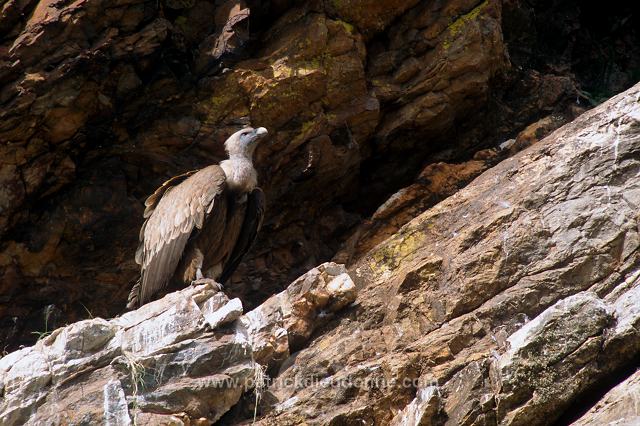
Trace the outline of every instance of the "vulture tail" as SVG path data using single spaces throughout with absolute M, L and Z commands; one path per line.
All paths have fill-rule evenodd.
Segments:
M 140 305 L 139 300 L 140 302 L 142 278 L 141 276 L 136 282 L 129 293 L 127 305 L 127 310 L 133 310 L 137 309 Z

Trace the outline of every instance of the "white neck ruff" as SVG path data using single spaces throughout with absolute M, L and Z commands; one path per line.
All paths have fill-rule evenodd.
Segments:
M 243 156 L 238 156 L 232 155 L 229 159 L 222 161 L 220 165 L 226 176 L 226 181 L 228 189 L 234 192 L 243 193 L 251 192 L 257 185 L 257 173 L 254 168 L 251 160 Z

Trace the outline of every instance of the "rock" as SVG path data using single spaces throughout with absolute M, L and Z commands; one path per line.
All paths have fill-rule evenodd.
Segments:
M 514 154 L 537 142 L 559 127 L 567 122 L 566 117 L 554 115 L 550 115 L 529 125 L 517 135 L 513 143 L 508 148 L 511 154 Z
M 488 387 L 487 373 L 490 367 L 490 361 L 482 359 L 478 361 L 472 361 L 453 376 L 443 387 L 443 392 L 448 396 L 442 411 L 447 414 L 446 425 L 492 424 L 496 424 L 495 403 L 495 398 Z
M 474 5 L 470 2 L 459 2 L 450 4 L 451 14 L 437 14 L 433 11 L 440 6 L 422 3 L 404 17 L 390 30 L 392 37 L 389 50 L 372 57 L 369 69 L 377 96 L 383 101 L 395 101 L 399 106 L 382 120 L 379 135 L 382 143 L 396 149 L 394 139 L 402 137 L 417 127 L 423 130 L 422 135 L 427 136 L 451 128 L 457 119 L 467 114 L 487 96 L 488 81 L 507 69 L 508 63 L 500 29 L 501 2 L 489 0 Z M 422 37 L 412 29 L 426 22 L 430 23 Z M 469 50 L 477 51 L 477 55 L 472 56 L 465 54 Z M 405 45 L 415 45 L 411 51 L 404 49 Z M 407 76 L 407 66 L 413 71 Z M 425 66 L 406 65 L 417 64 L 429 64 Z
M 578 426 L 590 426 L 610 424 L 629 426 L 640 423 L 640 416 L 638 412 L 637 403 L 638 388 L 640 380 L 640 372 L 636 372 L 613 388 L 602 398 L 586 413 L 571 425 Z
M 526 78 L 516 75 L 507 86 L 502 79 L 512 71 L 502 30 L 502 2 L 451 0 L 437 6 L 416 1 L 354 2 L 227 1 L 207 2 L 177 1 L 148 2 L 101 0 L 96 3 L 9 2 L 0 22 L 9 31 L 0 46 L 0 111 L 0 158 L 0 283 L 0 298 L 8 302 L 0 307 L 0 341 L 9 349 L 34 342 L 34 331 L 47 330 L 94 315 L 108 317 L 121 313 L 129 287 L 139 272 L 133 258 L 144 198 L 169 177 L 222 159 L 224 139 L 240 125 L 250 123 L 268 127 L 271 137 L 257 152 L 257 162 L 269 205 L 261 236 L 228 287 L 252 309 L 309 269 L 332 258 L 351 232 L 393 192 L 412 185 L 411 179 L 423 169 L 428 179 L 451 181 L 441 192 L 438 187 L 433 202 L 441 200 L 489 165 L 486 159 L 450 170 L 435 163 L 455 164 L 539 119 L 540 111 L 562 115 L 575 98 L 572 78 L 530 71 Z M 404 201 L 408 207 L 392 228 L 365 231 L 377 235 L 371 241 L 380 242 L 425 206 L 417 192 Z M 45 312 L 51 304 L 61 311 L 56 324 Z M 482 114 L 489 99 L 496 101 Z
M 416 390 L 416 397 L 401 411 L 391 420 L 391 425 L 406 426 L 429 426 L 439 424 L 439 420 L 436 415 L 441 411 L 441 400 L 438 387 L 435 384 L 427 387 Z
M 256 361 L 273 368 L 286 359 L 292 351 L 299 349 L 302 343 L 307 340 L 318 325 L 318 321 L 345 307 L 356 299 L 356 288 L 344 266 L 333 263 L 326 263 L 311 270 L 296 280 L 283 292 L 270 298 L 257 308 L 245 315 L 240 322 L 249 335 L 253 336 L 252 345 Z
M 418 0 L 396 0 L 381 2 L 373 0 L 360 1 L 344 0 L 339 0 L 331 2 L 329 11 L 336 13 L 347 22 L 353 24 L 360 32 L 369 37 L 384 30 L 393 20 L 418 3 Z
M 350 264 L 352 259 L 358 259 L 375 246 L 396 232 L 405 224 L 422 212 L 451 195 L 485 171 L 505 158 L 505 155 L 511 156 L 540 140 L 556 129 L 570 120 L 568 116 L 558 115 L 550 115 L 529 125 L 513 139 L 500 144 L 499 149 L 487 149 L 476 152 L 472 160 L 457 164 L 440 162 L 432 163 L 425 167 L 410 186 L 402 188 L 380 205 L 370 218 L 359 225 L 332 259 L 337 262 Z
M 636 236 L 636 113 L 631 92 L 594 112 L 584 112 L 636 82 L 640 55 L 636 12 L 627 6 L 604 8 L 573 1 L 468 0 L 296 1 L 93 0 L 89 2 L 8 0 L 0 9 L 0 345 L 4 353 L 40 343 L 5 362 L 21 369 L 0 371 L 4 386 L 27 397 L 12 402 L 6 418 L 21 418 L 39 403 L 38 416 L 81 417 L 86 424 L 102 423 L 106 410 L 113 423 L 126 423 L 134 413 L 139 423 L 205 424 L 225 412 L 222 422 L 260 421 L 264 423 L 452 423 L 471 424 L 526 421 L 542 412 L 549 421 L 572 410 L 608 385 L 606 379 L 633 368 L 637 353 Z M 167 178 L 221 160 L 225 137 L 246 123 L 268 127 L 270 137 L 257 151 L 257 165 L 268 202 L 267 217 L 257 242 L 226 286 L 226 297 L 203 290 L 171 301 L 172 307 L 145 310 L 110 321 L 79 322 L 91 317 L 109 318 L 121 313 L 139 269 L 133 260 L 145 197 Z M 526 342 L 548 343 L 563 361 L 532 378 L 518 374 L 545 366 L 545 356 L 530 365 L 509 348 L 509 337 L 532 320 L 541 327 Z M 244 349 L 234 337 L 251 338 L 260 367 L 241 357 L 230 371 L 201 362 L 226 356 L 226 348 Z M 551 316 L 572 336 L 579 360 L 552 339 Z M 213 387 L 232 379 L 246 384 L 219 394 Z M 567 325 L 586 311 L 596 315 L 576 330 Z M 546 386 L 551 374 L 567 392 L 558 397 Z M 152 388 L 159 367 L 166 366 L 166 386 Z M 246 392 L 254 375 L 268 375 L 255 392 Z M 332 258 L 350 269 L 317 266 Z M 199 373 L 182 377 L 175 372 L 194 367 Z M 76 367 L 101 365 L 82 374 Z M 42 369 L 44 355 L 56 361 Z M 70 328 L 44 336 L 66 323 Z M 584 336 L 600 328 L 604 336 Z M 289 283 L 311 271 L 285 292 Z
M 79 423 L 128 425 L 133 424 L 210 424 L 218 419 L 237 402 L 244 391 L 256 386 L 256 372 L 262 368 L 256 362 L 273 365 L 282 354 L 274 351 L 265 356 L 261 349 L 270 341 L 284 337 L 283 351 L 288 354 L 288 334 L 299 346 L 315 326 L 309 322 L 325 309 L 336 310 L 356 299 L 355 288 L 343 266 L 327 262 L 301 277 L 284 292 L 256 310 L 242 316 L 242 305 L 238 299 L 231 300 L 208 284 L 184 289 L 109 321 L 99 318 L 81 321 L 57 330 L 34 345 L 0 358 L 0 421 L 5 425 L 32 424 L 72 424 Z
M 535 419 L 543 419 L 551 413 L 560 412 L 562 407 L 567 405 L 567 399 L 581 393 L 597 373 L 596 359 L 605 340 L 604 333 L 608 325 L 614 322 L 613 312 L 598 296 L 587 292 L 574 295 L 558 302 L 509 337 L 508 341 L 509 350 L 496 361 L 497 410 L 499 419 L 506 424 L 525 424 Z
M 640 84 L 564 126 L 537 144 L 489 169 L 462 190 L 423 213 L 374 248 L 351 268 L 359 290 L 355 305 L 340 314 L 342 318 L 284 364 L 269 389 L 276 402 L 261 421 L 266 424 L 343 422 L 385 423 L 402 414 L 420 411 L 416 391 L 435 383 L 440 390 L 442 411 L 423 421 L 436 421 L 441 414 L 452 424 L 543 424 L 555 420 L 613 371 L 629 364 L 638 354 L 637 311 L 634 307 L 639 278 L 634 266 L 638 262 L 637 205 L 637 162 L 631 153 L 638 149 Z
M 214 65 L 225 55 L 232 54 L 248 41 L 249 34 L 243 27 L 250 15 L 250 10 L 243 1 L 230 0 L 222 3 L 218 8 L 215 15 L 216 32 L 203 40 L 199 46 L 200 55 L 196 60 L 195 66 L 197 71 L 202 72 Z
M 369 220 L 365 221 L 358 226 L 340 250 L 334 257 L 334 261 L 350 264 L 352 260 L 359 259 L 374 247 L 395 233 L 404 225 L 422 212 L 448 197 L 493 165 L 498 162 L 501 157 L 493 150 L 487 150 L 476 155 L 480 158 L 460 164 L 437 163 L 431 164 L 423 169 L 413 184 L 398 191 L 383 203 L 373 214 Z

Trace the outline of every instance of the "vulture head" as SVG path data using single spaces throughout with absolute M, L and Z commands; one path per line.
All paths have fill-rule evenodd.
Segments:
M 241 156 L 251 158 L 257 145 L 257 141 L 267 135 L 267 131 L 263 126 L 256 129 L 251 127 L 247 127 L 234 133 L 226 140 L 225 145 L 226 150 L 229 156 Z

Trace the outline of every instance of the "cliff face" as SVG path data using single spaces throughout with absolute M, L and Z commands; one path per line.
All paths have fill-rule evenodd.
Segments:
M 635 370 L 640 352 L 640 233 L 638 208 L 640 197 L 640 84 L 562 127 L 537 144 L 488 170 L 452 197 L 423 212 L 349 268 L 333 263 L 320 264 L 292 283 L 286 290 L 243 315 L 243 303 L 205 286 L 187 288 L 109 321 L 99 318 L 81 321 L 57 330 L 33 345 L 0 358 L 0 419 L 3 424 L 210 424 L 218 420 L 224 424 L 253 423 L 266 424 L 539 425 L 576 420 L 579 425 L 638 421 L 638 412 L 624 391 L 637 388 Z M 614 378 L 623 381 L 596 404 L 598 394 L 608 390 Z
M 360 295 L 354 304 L 339 313 L 307 312 L 308 333 L 290 332 L 286 347 L 262 363 L 268 376 L 309 383 L 319 378 L 380 379 L 380 388 L 269 385 L 256 411 L 263 422 L 401 422 L 467 424 L 497 421 L 517 424 L 555 418 L 591 405 L 601 393 L 626 377 L 637 349 L 635 330 L 635 144 L 637 140 L 637 88 L 584 115 L 587 110 L 640 79 L 640 40 L 637 10 L 623 2 L 613 2 L 609 11 L 565 1 L 382 1 L 98 0 L 69 2 L 8 0 L 0 10 L 0 346 L 8 353 L 65 324 L 93 317 L 109 318 L 121 313 L 138 269 L 133 260 L 145 197 L 168 177 L 221 160 L 225 138 L 245 123 L 267 127 L 271 137 L 258 149 L 256 161 L 268 202 L 267 218 L 258 241 L 228 285 L 228 298 L 240 297 L 244 312 L 264 310 L 267 298 L 328 259 L 346 265 Z M 162 402 L 141 408 L 123 369 L 101 370 L 127 351 L 115 337 L 125 325 L 97 321 L 86 326 L 109 332 L 91 352 L 110 350 L 85 364 L 108 382 L 127 415 L 187 413 L 185 418 L 238 422 L 254 415 L 251 384 L 243 382 L 218 406 L 202 405 L 216 415 Z M 46 401 L 56 401 L 66 376 L 76 374 L 58 331 L 28 352 L 53 354 L 47 347 L 54 344 L 65 370 L 41 376 L 50 388 L 14 420 Z M 3 358 L 4 396 L 13 393 L 32 372 L 13 377 Z M 215 339 L 198 328 L 177 339 Z M 157 362 L 135 353 L 134 363 Z M 416 379 L 408 386 L 389 385 L 397 380 Z M 226 323 L 237 324 L 241 310 Z M 595 407 L 591 416 L 609 415 Z M 191 378 L 219 373 L 212 369 Z
M 637 18 L 623 4 L 609 15 L 576 4 L 454 0 L 432 3 L 414 1 L 364 2 L 121 1 L 95 0 L 88 2 L 9 1 L 2 7 L 0 55 L 0 209 L 0 316 L 2 347 L 9 349 L 33 342 L 38 332 L 93 315 L 110 316 L 120 313 L 127 291 L 138 272 L 132 256 L 141 222 L 142 200 L 167 177 L 220 160 L 223 155 L 222 142 L 230 132 L 246 122 L 267 127 L 272 137 L 256 153 L 260 177 L 269 201 L 268 217 L 259 241 L 234 278 L 233 290 L 251 309 L 310 268 L 333 257 L 342 248 L 355 248 L 356 253 L 343 253 L 343 259 L 361 255 L 416 215 L 451 194 L 487 168 L 563 124 L 595 102 L 632 84 L 638 68 Z M 394 201 L 376 223 L 364 223 L 399 187 L 416 184 Z M 498 153 L 494 148 L 517 135 L 517 144 Z M 356 233 L 379 236 L 362 240 Z
M 372 424 L 398 423 L 417 418 L 416 424 L 550 424 L 565 413 L 576 414 L 580 399 L 617 371 L 636 365 L 640 348 L 638 266 L 640 236 L 638 232 L 638 150 L 640 142 L 640 84 L 634 88 L 559 129 L 538 144 L 490 169 L 462 190 L 413 219 L 390 238 L 375 247 L 351 268 L 358 290 L 357 302 L 277 374 L 282 383 L 313 383 L 315 378 L 324 378 L 335 386 L 274 386 L 271 390 L 279 401 L 291 401 L 285 409 L 266 415 L 277 424 L 292 424 L 309 417 L 323 424 L 351 424 L 363 420 Z

